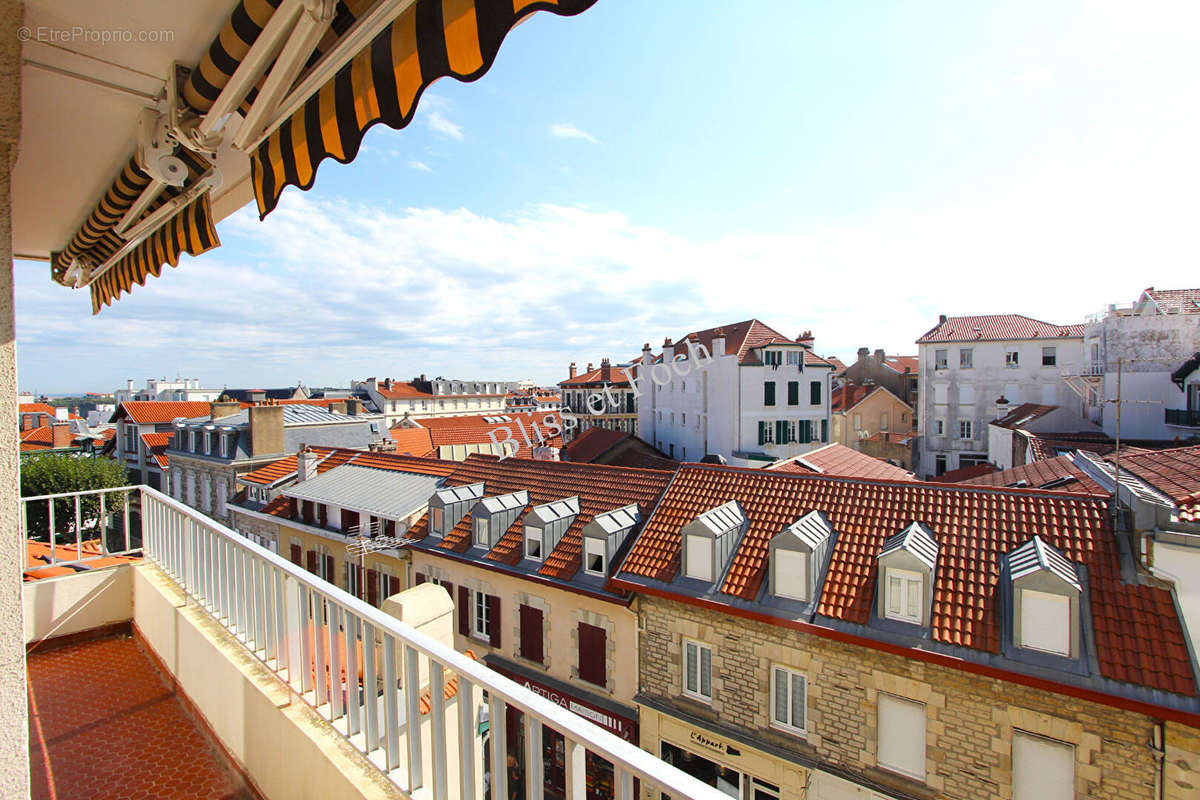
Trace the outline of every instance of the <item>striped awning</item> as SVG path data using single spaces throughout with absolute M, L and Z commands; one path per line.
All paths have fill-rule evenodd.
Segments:
M 489 70 L 507 33 L 528 15 L 541 10 L 564 16 L 576 15 L 592 6 L 596 0 L 417 0 L 332 78 L 251 154 L 252 182 L 261 219 L 274 209 L 284 188 L 292 184 L 306 191 L 312 186 L 319 163 L 331 157 L 345 164 L 354 159 L 367 129 L 379 122 L 398 130 L 410 123 L 422 91 L 436 80 L 449 75 L 463 81 L 475 81 Z
M 98 314 L 103 305 L 111 305 L 121 294 L 130 292 L 134 284 L 143 286 L 148 276 L 159 277 L 164 265 L 177 266 L 181 252 L 196 256 L 220 245 L 213 220 L 210 197 L 206 192 L 185 206 L 94 282 L 90 286 L 93 314 Z

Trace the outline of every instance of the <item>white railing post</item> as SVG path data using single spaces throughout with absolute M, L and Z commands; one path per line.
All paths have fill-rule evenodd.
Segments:
M 500 695 L 489 691 L 489 736 L 491 747 L 491 797 L 497 800 L 508 800 L 507 774 L 506 721 L 506 703 Z
M 586 792 L 586 776 L 585 757 L 586 751 L 583 745 L 567 736 L 564 741 L 565 747 L 566 762 L 565 779 L 567 800 L 585 800 Z
M 299 691 L 302 684 L 302 643 L 303 635 L 300 584 L 294 577 L 284 575 L 282 588 L 284 637 L 281 643 L 281 651 L 287 654 L 288 682 Z
M 421 689 L 419 653 L 415 648 L 405 646 L 404 651 L 405 670 L 404 668 L 403 687 L 406 706 L 405 724 L 408 758 L 409 780 L 409 790 L 414 791 L 422 786 L 424 782 L 422 743 L 420 732 L 420 699 Z
M 465 800 L 473 800 L 476 796 L 475 773 L 475 760 L 477 756 L 477 750 L 475 746 L 474 685 L 463 676 L 459 676 L 459 683 L 456 701 L 458 710 L 460 783 L 460 799 Z

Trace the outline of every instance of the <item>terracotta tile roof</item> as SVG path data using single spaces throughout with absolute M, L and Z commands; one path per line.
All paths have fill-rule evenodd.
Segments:
M 1036 434 L 1021 429 L 1020 433 L 1026 438 L 1028 445 L 1028 458 L 1034 460 L 1043 460 L 1060 455 L 1060 451 L 1068 451 L 1083 449 L 1103 455 L 1113 451 L 1115 442 L 1103 433 L 1048 433 Z
M 422 418 L 411 421 L 430 432 L 433 448 L 454 445 L 470 444 L 491 445 L 490 432 L 497 431 L 497 440 L 506 440 L 502 430 L 508 428 L 512 441 L 518 448 L 514 455 L 520 458 L 528 458 L 533 454 L 529 441 L 535 446 L 558 448 L 563 446 L 561 435 L 551 437 L 546 435 L 549 431 L 544 421 L 547 415 L 559 420 L 557 412 L 539 413 L 505 412 L 485 415 Z M 534 433 L 534 425 L 542 432 L 543 441 L 539 442 Z
M 849 624 L 865 625 L 870 617 L 877 573 L 876 560 L 885 539 L 917 520 L 928 526 L 940 545 L 932 605 L 931 636 L 935 642 L 966 647 L 994 654 L 1000 652 L 1000 558 L 1038 535 L 1071 561 L 1086 564 L 1099 670 L 1103 677 L 1195 697 L 1196 690 L 1182 627 L 1170 591 L 1146 585 L 1124 584 L 1106 502 L 1100 499 L 1053 492 L 900 482 L 890 483 L 706 465 L 683 465 L 620 568 L 620 579 L 672 581 L 680 566 L 680 530 L 702 513 L 733 499 L 750 520 L 718 590 L 739 601 L 754 602 L 765 583 L 770 538 L 811 510 L 823 511 L 837 535 L 816 613 Z
M 1126 470 L 1171 499 L 1179 511 L 1180 518 L 1187 521 L 1200 521 L 1200 445 L 1156 451 L 1148 451 L 1126 455 L 1126 451 L 1122 448 L 1121 469 Z
M 125 416 L 139 424 L 167 423 L 181 417 L 186 418 L 207 417 L 212 409 L 208 402 L 188 401 L 126 401 L 121 404 L 118 414 L 123 410 Z
M 388 430 L 397 447 L 397 452 L 415 456 L 425 457 L 436 453 L 429 429 L 423 428 L 416 428 L 394 427 Z
M 751 319 L 740 322 L 689 333 L 674 343 L 681 346 L 694 336 L 711 354 L 714 335 L 719 330 L 723 331 L 725 338 L 725 354 L 737 353 L 739 364 L 755 364 L 759 362 L 752 350 L 772 343 L 795 344 L 799 341 L 791 339 L 766 325 L 757 319 Z M 830 361 L 817 355 L 810 350 L 805 350 L 805 364 L 834 366 Z
M 574 439 L 565 445 L 567 460 L 578 463 L 590 463 L 603 454 L 630 437 L 630 433 L 598 427 L 592 427 L 583 431 Z
M 1200 313 L 1200 289 L 1164 290 L 1157 290 L 1152 287 L 1145 290 L 1144 294 L 1149 296 L 1162 312 L 1169 314 L 1177 314 L 1181 313 L 1190 314 Z
M 600 384 L 605 382 L 602 373 L 602 367 L 578 375 L 574 378 L 569 378 L 559 383 L 560 387 L 582 386 L 588 384 Z M 610 374 L 607 382 L 614 386 L 628 386 L 633 378 L 633 370 L 629 367 L 622 367 L 612 366 L 610 370 Z
M 546 577 L 569 581 L 580 568 L 583 527 L 596 515 L 636 503 L 644 517 L 648 517 L 674 473 L 612 466 L 543 461 L 512 458 L 501 460 L 491 456 L 471 455 L 447 477 L 446 486 L 458 486 L 483 482 L 488 497 L 526 490 L 530 498 L 526 511 L 533 506 L 574 496 L 579 496 L 580 511 L 553 551 L 547 555 L 538 573 Z M 486 560 L 515 565 L 522 557 L 522 520 L 520 516 L 486 556 Z M 434 548 L 461 553 L 471 546 L 472 516 L 469 512 Z M 409 539 L 423 540 L 428 534 L 427 513 L 408 532 Z
M 52 417 L 56 416 L 56 411 L 54 407 L 46 403 L 34 402 L 32 403 L 23 403 L 19 404 L 19 413 L 24 414 L 31 414 L 33 413 L 46 414 Z
M 1110 495 L 1080 468 L 1076 465 L 1071 455 L 1064 455 L 1033 462 L 1002 471 L 998 471 L 961 481 L 962 484 L 999 487 L 1014 487 L 1019 484 L 1028 488 L 1042 488 L 1051 483 L 1055 483 L 1052 490 L 1106 497 Z
M 1077 338 L 1083 336 L 1084 324 L 1062 326 L 1044 322 L 1021 315 L 1009 314 L 1005 315 L 994 315 L 951 317 L 933 328 L 918 339 L 916 343 L 959 342 L 999 340 Z
M 381 396 L 388 399 L 435 398 L 434 394 L 422 390 L 410 382 L 405 382 L 393 381 L 390 387 L 386 387 L 382 382 L 377 382 L 376 387 L 376 392 Z
M 84 540 L 78 548 L 74 545 L 51 545 L 45 542 L 26 540 L 26 568 L 23 573 L 23 581 L 37 580 L 64 575 L 75 574 L 79 571 L 63 564 L 80 562 L 86 564 L 87 568 L 96 569 L 117 564 L 137 562 L 142 558 L 135 556 L 117 556 L 99 557 L 102 553 L 99 540 Z M 52 550 L 56 565 L 50 567 Z
M 993 465 L 987 463 L 970 465 L 948 471 L 931 480 L 938 483 L 955 484 L 996 472 L 997 468 Z
M 867 437 L 864 441 L 885 441 L 888 443 L 906 445 L 910 443 L 917 431 L 914 430 L 906 433 L 894 432 L 878 431 Z
M 28 430 L 20 432 L 20 452 L 29 452 L 53 449 L 53 425 L 43 425 Z M 76 446 L 80 437 L 75 436 L 72 432 L 70 446 Z
M 764 468 L 769 470 L 803 474 L 821 474 L 898 481 L 915 481 L 914 476 L 908 471 L 839 443 L 833 443 L 807 452 L 801 455 L 779 461 Z
M 167 432 L 147 433 L 140 434 L 141 439 L 149 453 L 161 469 L 168 469 L 168 458 L 165 451 L 171 444 L 173 433 L 168 431 Z
M 279 495 L 260 510 L 261 513 L 286 519 L 292 519 L 294 516 L 294 507 L 292 498 L 283 495 Z
M 918 372 L 919 364 L 919 356 L 891 356 L 885 355 L 884 360 L 884 364 L 898 373 L 904 374 L 907 371 L 914 374 Z
M 1048 405 L 1032 403 L 1023 403 L 1014 408 L 1001 418 L 989 423 L 1007 429 L 1015 429 L 1026 423 L 1044 416 L 1057 409 L 1058 405 Z
M 864 400 L 872 393 L 881 387 L 877 386 L 866 386 L 851 384 L 845 384 L 834 389 L 831 395 L 831 410 L 835 412 L 848 410 Z
M 836 357 L 828 356 L 824 359 L 835 367 L 833 375 L 838 376 L 845 372 L 848 368 L 846 364 Z

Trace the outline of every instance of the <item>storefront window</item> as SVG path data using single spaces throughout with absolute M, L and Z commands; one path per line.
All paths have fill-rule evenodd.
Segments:
M 741 798 L 741 773 L 684 750 L 667 742 L 661 742 L 661 756 L 664 761 L 708 785 L 716 788 L 726 795 L 737 798 Z M 663 798 L 669 798 L 664 793 Z

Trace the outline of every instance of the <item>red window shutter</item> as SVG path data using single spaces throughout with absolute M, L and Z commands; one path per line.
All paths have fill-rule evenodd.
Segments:
M 332 555 L 327 555 L 324 557 L 325 565 L 325 573 L 326 579 L 330 582 L 334 582 L 335 574 L 335 563 Z
M 315 550 L 310 550 L 305 553 L 306 561 L 306 568 L 310 573 L 315 574 L 317 573 L 317 554 Z
M 358 512 L 342 509 L 341 512 L 341 527 L 343 531 L 348 531 L 359 525 L 359 516 Z
M 502 644 L 500 606 L 500 600 L 499 596 L 487 595 L 487 608 L 491 647 L 500 648 Z
M 312 523 L 314 519 L 314 505 L 312 500 L 304 500 L 302 503 L 302 513 L 303 521 L 307 523 Z
M 384 528 L 384 535 L 390 537 L 395 537 L 395 521 L 390 519 L 385 521 Z
M 301 545 L 292 543 L 290 546 L 290 559 L 292 563 L 298 566 L 303 566 L 303 557 Z
M 599 686 L 606 686 L 606 632 L 603 628 L 580 622 L 578 629 L 579 659 L 579 678 Z
M 426 580 L 426 576 L 421 573 L 415 573 L 415 585 L 419 585 L 423 584 Z
M 460 586 L 458 590 L 459 633 L 464 636 L 470 636 L 471 614 L 471 603 L 470 590 L 464 586 Z
M 448 582 L 443 581 L 441 585 L 453 601 L 455 594 L 455 589 L 453 584 Z
M 327 524 L 328 512 L 328 507 L 324 504 L 317 504 L 317 513 L 319 525 L 324 526 Z
M 519 610 L 520 620 L 520 649 L 522 657 L 540 664 L 544 662 L 543 639 L 543 610 L 526 605 L 521 605 Z
M 373 606 L 378 606 L 379 601 L 378 594 L 378 571 L 371 569 L 367 569 L 367 602 Z
M 400 581 L 397 576 L 389 576 L 388 580 L 389 588 L 389 596 L 399 593 L 401 589 Z

